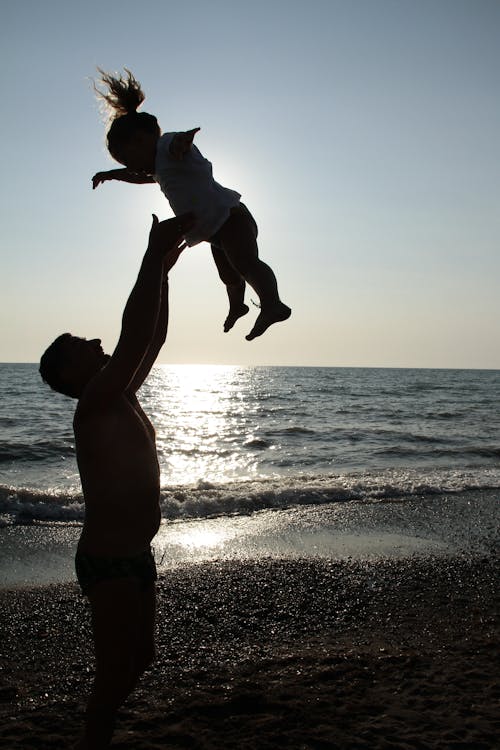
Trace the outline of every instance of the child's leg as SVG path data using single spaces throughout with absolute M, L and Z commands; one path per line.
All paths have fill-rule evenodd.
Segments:
M 225 285 L 229 301 L 229 313 L 224 323 L 224 331 L 227 332 L 233 327 L 237 319 L 245 315 L 250 310 L 244 302 L 245 286 L 245 282 L 241 276 L 231 265 L 222 249 L 213 243 L 211 246 L 212 253 L 220 278 Z
M 274 323 L 285 320 L 291 315 L 291 309 L 280 301 L 276 278 L 271 268 L 258 257 L 257 232 L 257 226 L 252 216 L 246 207 L 241 204 L 233 212 L 217 234 L 221 246 L 229 261 L 243 278 L 255 291 L 259 297 L 261 306 L 261 312 L 257 319 L 255 326 L 246 338 L 250 340 L 264 333 L 267 328 Z

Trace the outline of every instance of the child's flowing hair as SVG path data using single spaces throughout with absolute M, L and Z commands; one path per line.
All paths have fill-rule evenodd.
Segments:
M 156 117 L 145 112 L 138 113 L 137 110 L 144 101 L 145 96 L 140 84 L 129 69 L 124 68 L 125 74 L 114 76 L 98 68 L 100 76 L 99 84 L 104 87 L 103 92 L 94 81 L 94 89 L 98 98 L 104 102 L 113 119 L 107 134 L 107 145 L 111 156 L 119 162 L 124 163 L 122 149 L 134 136 L 139 131 L 143 131 L 160 136 L 161 132 Z

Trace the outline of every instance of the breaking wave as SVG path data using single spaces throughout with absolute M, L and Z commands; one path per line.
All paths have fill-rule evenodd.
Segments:
M 219 484 L 201 481 L 194 485 L 170 485 L 161 488 L 161 505 L 162 517 L 168 520 L 249 514 L 264 509 L 282 509 L 300 505 L 316 505 L 347 502 L 402 502 L 415 496 L 452 495 L 473 490 L 500 489 L 500 469 L 440 470 L 405 470 L 392 469 L 388 470 L 349 474 L 323 474 L 261 479 Z M 16 488 L 0 484 L 0 525 L 52 522 L 82 523 L 84 515 L 83 497 L 77 489 L 47 491 L 30 488 Z

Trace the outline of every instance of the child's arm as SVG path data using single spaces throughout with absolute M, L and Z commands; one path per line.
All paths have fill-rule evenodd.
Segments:
M 120 169 L 116 169 L 103 172 L 99 172 L 94 175 L 92 179 L 93 190 L 100 184 L 106 181 L 113 180 L 123 181 L 128 183 L 139 184 L 145 184 L 154 183 L 155 181 L 153 177 L 145 173 L 132 172 L 125 168 Z
M 169 150 L 171 155 L 176 159 L 181 160 L 185 154 L 189 151 L 195 135 L 201 128 L 198 127 L 188 131 L 176 133 L 172 139 Z

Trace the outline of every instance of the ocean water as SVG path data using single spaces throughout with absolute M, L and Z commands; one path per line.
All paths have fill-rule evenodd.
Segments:
M 166 519 L 206 518 L 301 505 L 408 498 L 414 496 L 453 495 L 472 490 L 500 489 L 500 371 L 279 367 L 184 366 L 157 366 L 139 395 L 156 428 L 161 475 L 162 516 Z M 41 382 L 35 364 L 1 364 L 0 369 L 0 524 L 5 525 L 39 522 L 82 522 L 83 507 L 72 432 L 73 401 L 54 393 Z
M 155 426 L 161 472 L 161 506 L 163 522 L 153 544 L 159 567 L 217 559 L 311 556 L 366 559 L 421 554 L 490 554 L 498 543 L 500 480 L 500 371 L 198 366 L 156 366 L 139 395 Z M 73 401 L 50 391 L 41 381 L 35 364 L 0 364 L 0 585 L 32 585 L 74 579 L 73 557 L 84 514 L 72 432 Z

